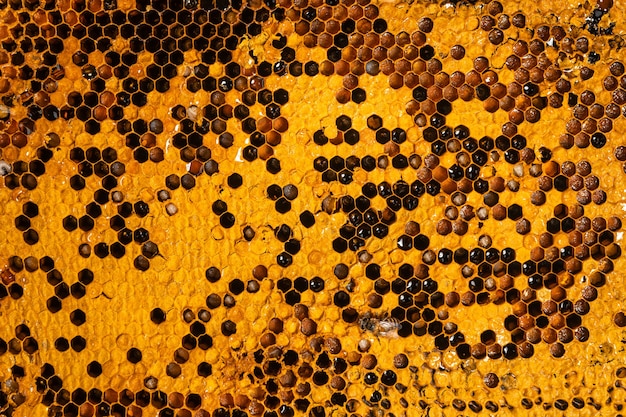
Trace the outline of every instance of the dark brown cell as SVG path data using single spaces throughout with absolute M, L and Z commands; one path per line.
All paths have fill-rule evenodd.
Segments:
M 607 220 L 607 225 L 608 229 L 612 231 L 616 231 L 620 229 L 622 224 L 620 218 L 613 216 Z
M 334 64 L 335 73 L 341 76 L 343 76 L 349 73 L 350 69 L 350 64 L 344 60 L 342 59 L 340 60 Z
M 520 157 L 521 161 L 527 164 L 531 164 L 536 158 L 535 152 L 531 149 L 526 147 L 527 148 L 522 149 L 520 153 Z M 532 173 L 530 174 L 534 176 L 537 176 Z
M 377 360 L 375 356 L 371 354 L 364 354 L 361 360 L 361 365 L 366 369 L 373 369 L 375 368 L 377 364 Z
M 620 62 L 618 61 L 614 61 L 614 62 L 610 64 L 609 69 L 612 75 L 616 77 L 623 75 L 624 71 L 624 65 Z
M 598 121 L 597 125 L 600 132 L 608 133 L 609 132 L 613 129 L 613 124 L 610 118 L 609 118 L 604 117 L 599 120 Z
M 487 5 L 487 10 L 490 15 L 495 16 L 503 12 L 503 8 L 502 4 L 498 1 L 492 1 Z
M 383 299 L 382 298 L 379 294 L 375 294 L 373 293 L 368 295 L 367 300 L 368 306 L 371 308 L 378 308 L 382 306 Z
M 562 94 L 569 92 L 571 89 L 571 83 L 563 78 L 562 78 L 557 81 L 555 86 L 556 86 L 557 91 Z
M 608 91 L 612 91 L 618 88 L 619 84 L 618 79 L 611 75 L 608 76 L 603 79 L 603 87 Z
M 591 172 L 591 165 L 588 161 L 584 160 L 577 162 L 576 167 L 577 173 L 582 176 L 586 176 L 590 174 Z
M 599 190 L 595 190 L 592 194 L 592 201 L 596 204 L 600 205 L 605 203 L 607 198 L 605 191 L 598 189 Z
M 577 202 L 582 205 L 586 205 L 590 203 L 592 200 L 592 196 L 591 192 L 585 189 L 578 191 L 576 197 Z
M 612 100 L 618 105 L 622 105 L 626 103 L 626 91 L 622 88 L 620 88 L 612 92 Z
M 540 117 L 541 114 L 539 110 L 533 107 L 530 108 L 529 108 L 524 112 L 524 116 L 527 122 L 531 123 L 535 123 L 539 121 Z
M 613 324 L 614 322 L 616 326 L 621 327 L 625 327 L 626 325 L 626 315 L 623 313 L 625 312 L 620 311 L 613 316 Z
M 596 132 L 597 130 L 597 123 L 594 119 L 588 118 L 582 122 L 581 127 L 582 131 L 588 135 L 590 135 Z
M 590 68 L 585 66 L 586 67 L 582 67 L 580 71 L 580 75 L 583 80 L 587 80 L 591 78 L 594 74 L 594 70 Z
M 508 29 L 511 25 L 511 21 L 508 15 L 506 14 L 501 14 L 497 19 L 497 25 L 499 29 L 504 30 Z
M 491 359 L 499 359 L 502 355 L 502 347 L 499 343 L 495 343 L 486 347 L 487 356 Z
M 418 26 L 419 30 L 425 33 L 428 33 L 432 31 L 433 27 L 433 22 L 430 18 L 426 17 L 422 17 L 418 22 Z
M 589 231 L 591 228 L 591 221 L 588 217 L 584 216 L 576 220 L 576 230 L 582 233 Z
M 623 146 L 621 145 L 615 148 L 615 150 L 614 155 L 615 153 L 615 158 L 619 161 L 626 161 L 626 146 Z
M 540 190 L 545 191 L 549 191 L 552 189 L 553 185 L 552 179 L 549 176 L 545 175 L 538 178 L 537 183 Z
M 527 41 L 521 40 L 517 40 L 513 45 L 513 49 L 512 47 L 513 52 L 516 56 L 520 58 L 529 53 Z
M 409 363 L 408 357 L 403 353 L 398 353 L 400 354 L 395 355 L 393 361 L 394 366 L 399 369 L 402 369 L 407 367 Z
M 492 30 L 496 24 L 496 22 L 494 18 L 486 15 L 481 17 L 479 25 L 482 30 L 487 32 Z
M 444 236 L 447 235 L 452 232 L 452 225 L 450 221 L 446 219 L 441 219 L 437 224 L 436 229 L 437 233 Z
M 596 299 L 597 297 L 597 289 L 591 286 L 587 286 L 582 289 L 581 294 L 583 299 L 587 301 L 592 301 Z
M 537 66 L 537 58 L 531 54 L 529 53 L 521 57 L 521 65 L 522 69 L 530 70 Z M 530 75 L 529 74 L 528 79 L 530 79 Z
M 500 103 L 497 99 L 493 97 L 489 97 L 483 102 L 483 106 L 485 110 L 491 113 L 495 113 L 500 107 Z
M 448 307 L 454 307 L 458 305 L 460 301 L 460 297 L 458 293 L 453 291 L 454 292 L 447 293 L 445 297 L 445 302 Z
M 551 289 L 551 297 L 554 301 L 559 302 L 565 299 L 567 294 L 565 290 L 565 289 L 560 286 L 557 286 Z
M 582 149 L 587 148 L 590 144 L 590 136 L 588 133 L 584 132 L 578 132 L 574 137 L 574 144 L 578 147 Z
M 273 332 L 277 334 L 282 332 L 283 330 L 283 323 L 281 319 L 277 318 L 272 318 L 269 323 L 268 325 L 268 329 Z
M 584 120 L 588 117 L 589 113 L 589 111 L 588 107 L 580 104 L 576 104 L 572 110 L 572 114 L 576 119 L 580 120 Z M 573 133 L 578 133 L 576 132 L 570 132 Z
M 575 164 L 571 161 L 566 161 L 562 163 L 561 168 L 561 172 L 568 177 L 570 177 L 576 173 L 576 168 Z
M 569 244 L 576 247 L 582 244 L 582 236 L 581 232 L 577 231 L 573 231 L 568 234 L 568 238 Z
M 483 380 L 485 385 L 489 388 L 495 388 L 499 385 L 499 380 L 498 376 L 494 373 L 488 373 L 484 376 Z
M 602 217 L 596 217 L 592 220 L 591 225 L 592 227 L 595 232 L 601 232 L 605 230 L 607 225 L 607 220 Z
M 404 77 L 400 74 L 396 72 L 392 73 L 389 77 L 389 86 L 394 89 L 398 89 L 404 86 Z M 392 67 L 389 71 L 385 71 L 385 67 L 383 64 L 382 68 L 382 72 L 387 75 L 394 71 Z M 382 63 L 384 64 L 387 61 L 391 62 L 388 60 L 384 60 L 386 61 Z
M 452 229 L 454 233 L 460 236 L 465 235 L 466 232 L 467 234 L 468 227 L 468 223 L 462 220 L 455 220 L 452 225 Z
M 294 307 L 294 316 L 299 320 L 303 320 L 308 317 L 308 307 L 302 304 L 296 304 Z
M 475 58 L 473 62 L 474 69 L 479 73 L 481 73 L 481 74 L 486 71 L 489 67 L 489 62 L 487 58 L 483 56 L 478 56 L 480 57 Z M 478 82 L 480 83 L 480 79 Z
M 467 291 L 461 295 L 460 302 L 465 306 L 470 306 L 474 304 L 475 300 L 475 296 L 473 292 L 469 291 Z
M 335 67 L 333 63 L 327 60 L 323 60 L 319 67 L 321 75 L 322 74 L 328 76 L 333 74 L 335 70 Z
M 472 357 L 476 358 L 477 359 L 481 359 L 485 357 L 486 355 L 486 347 L 483 343 L 478 343 L 471 346 L 471 351 Z
M 313 335 L 313 334 L 317 333 L 317 323 L 311 319 L 307 317 L 305 317 L 301 322 L 301 331 L 304 335 L 309 336 Z
M 541 54 L 545 49 L 545 45 L 542 40 L 536 39 L 532 39 L 529 45 L 529 52 L 534 55 L 537 56 Z
M 506 59 L 505 64 L 508 69 L 514 71 L 521 67 L 521 62 L 520 58 L 515 55 L 511 55 Z
M 588 175 L 584 180 L 585 187 L 589 190 L 595 190 L 599 185 L 599 178 L 594 175 Z
M 531 225 L 530 221 L 524 218 L 522 218 L 516 222 L 516 232 L 523 235 L 529 233 L 531 229 Z

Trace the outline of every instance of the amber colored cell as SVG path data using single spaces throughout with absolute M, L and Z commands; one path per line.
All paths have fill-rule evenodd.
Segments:
M 302 36 L 308 32 L 310 28 L 309 23 L 301 20 L 295 24 L 295 32 Z
M 274 130 L 272 130 L 268 132 L 266 136 L 266 143 L 272 146 L 276 146 L 280 144 L 282 140 L 281 134 Z
M 306 47 L 311 48 L 315 47 L 318 43 L 318 37 L 315 35 L 311 33 L 307 33 L 303 38 L 303 43 Z
M 324 30 L 322 29 L 321 29 L 319 34 L 318 32 L 317 43 L 318 45 L 323 48 L 330 48 L 333 44 L 333 38 L 331 34 L 325 33 L 320 33 Z
M 466 84 L 464 84 L 458 89 L 458 93 L 459 97 L 460 98 L 465 101 L 470 101 L 474 96 L 474 89 L 470 86 Z
M 380 69 L 382 73 L 386 75 L 390 75 L 394 73 L 395 71 L 395 66 L 394 62 L 390 59 L 385 59 L 380 62 Z
M 516 103 L 516 110 L 524 111 L 528 110 L 531 106 L 532 105 L 532 101 L 529 97 L 525 95 L 522 95 L 517 97 L 515 101 Z
M 17 132 L 12 135 L 11 141 L 13 145 L 19 148 L 23 148 L 27 143 L 27 136 L 21 132 Z
M 10 83 L 8 79 L 6 78 L 0 78 L 0 91 L 1 93 L 5 93 L 9 90 L 10 86 Z
M 370 20 L 363 18 L 362 18 L 357 21 L 357 29 L 360 33 L 365 34 L 369 34 L 372 28 L 372 25 Z
M 333 19 L 326 22 L 325 28 L 325 32 L 326 32 L 331 35 L 334 35 L 338 33 L 341 29 L 340 23 L 337 20 Z
M 476 87 L 477 86 L 482 82 L 482 78 L 478 70 L 473 69 L 475 70 L 470 70 L 466 75 L 465 79 L 467 84 L 472 87 Z

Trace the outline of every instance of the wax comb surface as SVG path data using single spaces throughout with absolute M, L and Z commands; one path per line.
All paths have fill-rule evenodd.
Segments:
M 619 415 L 626 400 L 623 230 L 626 177 L 626 76 L 624 72 L 625 9 L 609 2 L 547 1 L 189 0 L 0 0 L 0 414 L 6 416 L 109 416 L 210 417 L 539 415 Z

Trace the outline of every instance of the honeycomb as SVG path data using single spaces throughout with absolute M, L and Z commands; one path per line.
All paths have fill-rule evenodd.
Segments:
M 626 404 L 626 299 L 621 252 L 626 183 L 626 78 L 624 63 L 625 10 L 611 1 L 243 0 L 0 0 L 0 334 L 0 416 L 105 416 L 212 417 L 537 415 L 618 416 Z

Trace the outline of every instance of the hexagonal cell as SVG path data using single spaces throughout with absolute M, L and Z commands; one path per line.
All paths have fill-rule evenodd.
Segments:
M 78 309 L 76 309 L 70 313 L 70 320 L 74 325 L 79 326 L 80 326 L 86 322 L 86 315 L 82 310 Z

